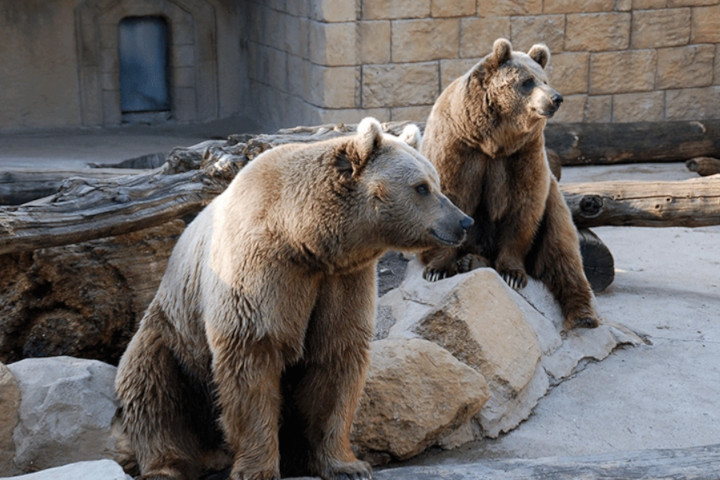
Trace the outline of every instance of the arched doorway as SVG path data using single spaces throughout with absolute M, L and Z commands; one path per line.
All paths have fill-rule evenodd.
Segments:
M 118 27 L 119 79 L 122 121 L 165 119 L 169 117 L 171 108 L 168 69 L 169 30 L 167 22 L 162 16 L 143 16 L 141 17 L 127 17 L 121 20 Z

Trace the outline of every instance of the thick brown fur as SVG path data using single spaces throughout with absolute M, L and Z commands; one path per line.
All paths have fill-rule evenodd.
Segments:
M 195 479 L 206 471 L 230 467 L 231 480 L 279 479 L 282 465 L 297 475 L 318 475 L 324 479 L 347 478 L 366 479 L 371 477 L 371 466 L 353 456 L 348 436 L 364 383 L 375 312 L 375 268 L 377 259 L 389 248 L 418 251 L 443 243 L 460 245 L 473 221 L 441 194 L 439 178 L 433 166 L 406 142 L 384 133 L 375 119 L 364 119 L 356 135 L 312 144 L 279 146 L 257 157 L 188 227 L 175 247 L 162 282 L 119 366 L 116 387 L 122 409 L 118 428 L 136 455 L 142 478 Z M 403 139 L 417 146 L 420 133 L 414 125 L 404 132 Z
M 483 266 L 492 266 L 513 288 L 523 288 L 527 282 L 527 274 L 544 282 L 560 303 L 565 319 L 565 328 L 598 326 L 598 317 L 594 310 L 592 291 L 583 271 L 577 234 L 568 208 L 550 171 L 545 151 L 543 131 L 547 120 L 559 108 L 562 98 L 548 83 L 544 69 L 551 55 L 544 45 L 534 45 L 527 54 L 515 51 L 506 39 L 498 39 L 494 44 L 493 51 L 463 76 L 455 80 L 438 98 L 428 119 L 421 151 L 436 167 L 440 175 L 442 188 L 448 197 L 466 213 L 473 216 L 475 223 L 464 245 L 459 248 L 437 248 L 426 251 L 420 256 L 425 265 L 424 278 L 435 280 Z

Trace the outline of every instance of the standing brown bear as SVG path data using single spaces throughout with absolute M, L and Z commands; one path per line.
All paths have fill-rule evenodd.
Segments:
M 483 266 L 493 266 L 512 288 L 524 288 L 528 274 L 544 282 L 557 299 L 562 309 L 565 328 L 598 326 L 598 318 L 594 310 L 591 288 L 584 274 L 577 235 L 569 210 L 550 170 L 545 152 L 543 131 L 548 118 L 552 117 L 562 102 L 562 96 L 549 85 L 544 69 L 551 54 L 545 45 L 534 45 L 527 54 L 513 50 L 509 41 L 500 38 L 494 42 L 493 50 L 469 71 L 449 85 L 436 102 L 428 119 L 421 151 L 437 168 L 444 193 L 476 222 L 461 248 L 441 247 L 428 250 L 420 256 L 426 267 L 423 276 L 432 281 Z
M 176 245 L 156 295 L 121 360 L 115 384 L 122 408 L 120 418 L 121 440 L 128 440 L 144 479 L 196 480 L 203 471 L 231 466 L 230 480 L 280 479 L 281 460 L 286 473 L 319 475 L 324 479 L 369 479 L 372 468 L 352 454 L 348 436 L 364 383 L 375 310 L 377 260 L 388 248 L 420 250 L 439 245 L 459 246 L 473 221 L 441 194 L 439 178 L 431 163 L 405 142 L 383 132 L 375 119 L 361 121 L 356 135 L 316 143 L 279 146 L 257 157 L 188 227 Z M 413 125 L 402 135 L 411 145 L 419 143 L 419 130 Z

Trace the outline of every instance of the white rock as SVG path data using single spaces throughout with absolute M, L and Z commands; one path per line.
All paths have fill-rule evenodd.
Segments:
M 12 480 L 132 480 L 131 476 L 127 475 L 117 463 L 108 459 L 101 460 L 80 462 L 44 470 L 29 474 L 13 477 Z
M 17 379 L 22 397 L 19 413 L 20 419 L 13 436 L 16 449 L 15 463 L 23 472 L 44 469 L 79 461 L 112 458 L 115 443 L 110 435 L 110 425 L 118 406 L 114 392 L 115 367 L 96 360 L 87 360 L 68 357 L 26 359 L 7 366 Z

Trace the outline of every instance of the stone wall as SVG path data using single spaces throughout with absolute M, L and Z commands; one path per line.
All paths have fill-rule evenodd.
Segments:
M 566 98 L 554 122 L 619 122 L 718 118 L 720 110 L 720 0 L 407 0 L 250 0 L 247 5 L 246 20 L 250 89 L 265 124 L 274 127 L 342 121 L 353 122 L 368 114 L 384 120 L 425 120 L 437 95 L 446 86 L 488 52 L 495 38 L 502 36 L 511 40 L 516 49 L 527 50 L 533 43 L 545 42 L 553 53 L 549 68 L 551 82 Z

